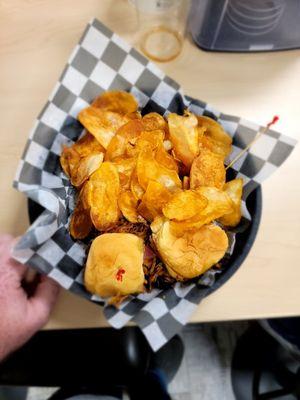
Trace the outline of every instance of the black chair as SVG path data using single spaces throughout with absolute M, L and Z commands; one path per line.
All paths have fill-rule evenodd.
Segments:
M 145 380 L 152 368 L 161 368 L 169 380 L 174 376 L 180 365 L 183 355 L 183 345 L 179 337 L 175 337 L 157 353 L 153 353 L 141 331 L 135 327 L 126 327 L 119 331 L 111 328 L 99 329 L 91 329 L 42 331 L 38 333 L 22 348 L 12 355 L 0 365 L 0 385 L 21 386 L 60 387 L 61 389 L 52 396 L 50 400 L 62 400 L 79 393 L 102 394 L 118 397 L 124 388 L 133 392 L 133 399 L 144 390 Z M 156 399 L 164 399 L 164 394 Z
M 231 374 L 233 390 L 237 400 L 262 400 L 282 398 L 286 400 L 291 399 L 300 399 L 300 357 L 293 351 L 291 346 L 285 346 L 271 335 L 258 323 L 254 323 L 239 339 L 232 360 L 232 370 Z M 277 319 L 276 326 L 281 322 Z M 300 334 L 298 330 L 298 339 Z

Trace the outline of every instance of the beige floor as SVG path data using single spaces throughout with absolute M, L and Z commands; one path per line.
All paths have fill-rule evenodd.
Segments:
M 232 354 L 238 337 L 247 327 L 247 323 L 240 322 L 236 323 L 190 325 L 184 329 L 182 336 L 185 346 L 185 355 L 181 366 L 177 374 L 169 386 L 169 390 L 172 395 L 172 400 L 234 400 L 234 396 L 232 391 L 230 375 L 231 361 Z

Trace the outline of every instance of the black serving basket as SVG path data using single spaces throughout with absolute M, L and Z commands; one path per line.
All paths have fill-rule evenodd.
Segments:
M 221 274 L 217 274 L 214 284 L 205 291 L 206 296 L 218 289 L 228 280 L 229 280 L 242 264 L 249 252 L 255 240 L 258 230 L 260 222 L 262 210 L 262 191 L 260 186 L 248 195 L 246 202 L 247 208 L 252 218 L 251 222 L 243 232 L 237 233 L 236 238 L 236 244 L 232 255 Z M 37 217 L 41 214 L 44 209 L 37 203 L 29 199 L 28 202 L 28 210 L 30 223 L 33 223 Z

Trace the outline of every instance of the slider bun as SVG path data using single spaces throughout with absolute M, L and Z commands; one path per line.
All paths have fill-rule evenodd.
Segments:
M 143 256 L 144 252 L 144 245 L 143 240 L 135 235 L 127 233 L 107 233 L 99 236 L 92 242 L 87 261 L 84 279 L 87 290 L 102 297 L 120 296 L 143 292 L 144 288 Z
M 202 274 L 220 260 L 224 255 L 228 246 L 228 239 L 226 233 L 218 226 L 211 224 L 205 225 L 194 231 L 184 231 L 180 237 L 173 234 L 171 230 L 169 221 L 165 221 L 157 232 L 152 235 L 154 242 L 159 253 L 168 270 L 169 274 L 178 280 L 192 279 Z

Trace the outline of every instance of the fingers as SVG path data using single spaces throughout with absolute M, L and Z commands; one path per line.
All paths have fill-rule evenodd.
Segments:
M 51 279 L 45 276 L 42 276 L 40 281 L 33 296 L 29 299 L 28 304 L 28 311 L 27 322 L 33 329 L 37 330 L 44 326 L 47 322 L 57 299 L 59 291 L 59 285 Z

